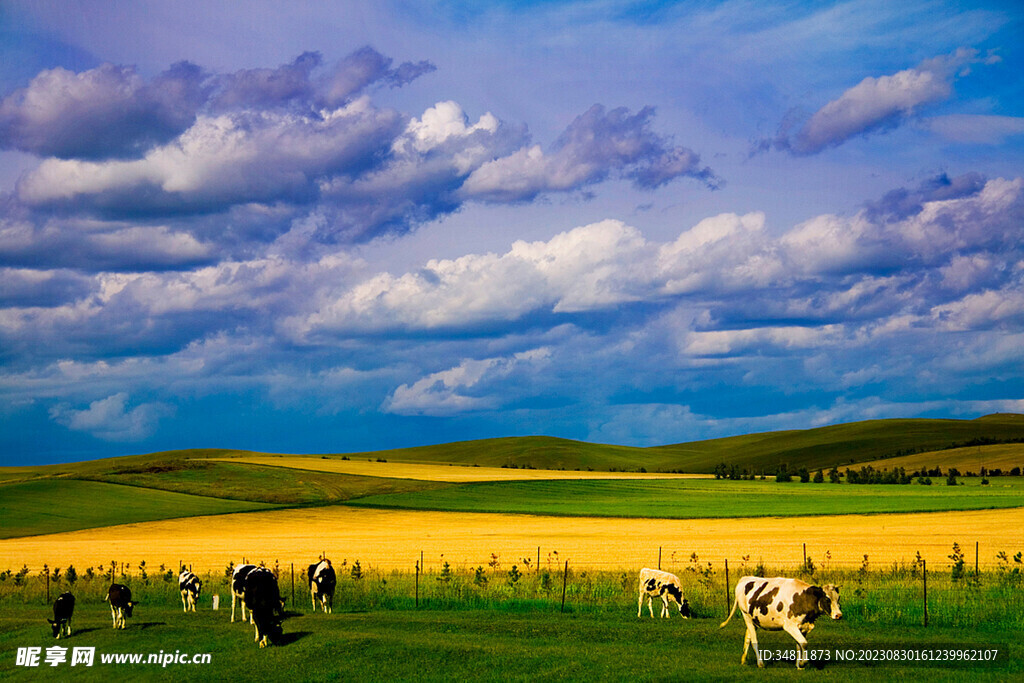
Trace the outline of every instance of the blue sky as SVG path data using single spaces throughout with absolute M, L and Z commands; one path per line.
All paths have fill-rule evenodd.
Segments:
M 541 434 L 618 444 L 649 445 L 875 418 L 919 416 L 963 418 L 1024 409 L 1024 11 L 1016 2 L 800 3 L 728 2 L 57 2 L 13 0 L 0 7 L 0 461 L 8 466 L 190 447 L 225 447 L 284 452 L 349 452 L 498 436 Z

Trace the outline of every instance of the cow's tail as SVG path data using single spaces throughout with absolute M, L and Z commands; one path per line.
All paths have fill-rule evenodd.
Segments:
M 738 599 L 733 601 L 732 608 L 726 620 L 720 624 L 720 628 L 724 628 L 729 622 L 733 616 L 737 608 L 739 603 Z

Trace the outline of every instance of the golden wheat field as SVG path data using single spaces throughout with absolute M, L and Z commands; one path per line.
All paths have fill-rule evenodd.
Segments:
M 0 540 L 0 569 L 74 565 L 80 569 L 113 561 L 173 566 L 182 560 L 195 568 L 213 570 L 242 561 L 303 565 L 325 552 L 336 562 L 359 560 L 364 568 L 412 570 L 422 551 L 426 570 L 437 569 L 446 560 L 456 567 L 486 565 L 496 553 L 504 567 L 540 555 L 542 563 L 560 564 L 567 560 L 576 568 L 627 569 L 656 564 L 661 546 L 664 568 L 683 567 L 696 552 L 701 562 L 729 560 L 734 568 L 746 561 L 780 567 L 800 565 L 804 542 L 814 562 L 839 567 L 858 567 L 866 553 L 873 569 L 911 561 L 919 550 L 930 566 L 945 567 L 953 542 L 958 542 L 973 560 L 975 541 L 980 544 L 980 565 L 993 566 L 997 551 L 1015 552 L 1021 545 L 1019 529 L 1024 528 L 1024 509 L 914 514 L 893 514 L 782 518 L 674 520 L 545 517 L 540 516 L 357 509 L 340 506 L 237 514 L 134 524 L 42 536 Z
M 462 464 L 447 466 L 431 463 L 380 462 L 367 460 L 329 458 L 325 459 L 313 456 L 289 455 L 248 455 L 236 457 L 208 459 L 215 461 L 271 466 L 345 474 L 456 483 L 491 481 L 588 479 L 657 479 L 712 478 L 712 475 L 700 474 L 628 473 L 616 472 L 516 469 L 492 467 L 469 467 Z

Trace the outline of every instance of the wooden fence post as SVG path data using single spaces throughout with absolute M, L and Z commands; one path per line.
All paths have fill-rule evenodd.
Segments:
M 663 547 L 659 546 L 658 567 L 659 570 L 661 570 L 662 564 L 662 548 Z
M 295 609 L 295 582 L 294 565 L 293 561 L 290 566 L 291 568 L 291 598 L 292 608 Z
M 539 574 L 540 568 L 540 546 L 538 546 L 537 551 L 537 559 L 536 570 Z
M 726 614 L 728 615 L 731 606 L 730 593 L 729 569 L 727 557 L 725 560 L 725 586 L 726 608 Z
M 566 560 L 563 575 L 563 587 L 561 607 L 561 612 L 564 613 L 564 609 L 566 596 L 567 574 L 568 568 L 568 560 Z
M 924 626 L 928 627 L 928 613 L 927 590 L 927 570 L 926 561 L 922 559 L 923 590 L 924 618 Z
M 807 568 L 807 562 L 806 543 L 803 543 L 803 569 L 806 570 Z
M 420 562 L 416 562 L 415 585 L 415 606 L 418 610 L 419 602 L 419 579 L 421 568 Z
M 49 571 L 48 566 L 44 564 L 44 570 L 46 574 L 46 601 L 48 605 L 50 602 L 50 575 Z
M 980 580 L 979 565 L 979 543 L 980 542 L 976 541 L 976 549 L 975 576 L 976 580 Z

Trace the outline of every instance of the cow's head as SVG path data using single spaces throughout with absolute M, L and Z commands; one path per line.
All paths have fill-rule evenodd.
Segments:
M 49 619 L 47 620 L 52 628 L 53 638 L 59 638 L 61 631 L 61 626 L 60 622 Z
M 840 593 L 839 588 L 831 584 L 828 584 L 822 587 L 823 595 L 819 600 L 818 609 L 824 614 L 828 614 L 834 620 L 838 620 L 842 618 L 842 612 L 840 607 L 839 596 Z
M 679 605 L 679 611 L 680 615 L 684 618 L 689 618 L 692 613 L 687 599 L 683 598 L 682 602 Z
M 124 613 L 125 617 L 132 617 L 133 613 L 133 608 L 140 603 L 136 601 L 129 601 L 126 605 L 124 609 Z

